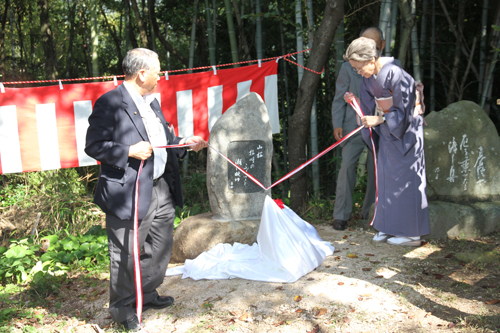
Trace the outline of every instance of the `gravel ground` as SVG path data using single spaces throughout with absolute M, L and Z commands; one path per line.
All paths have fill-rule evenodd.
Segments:
M 370 331 L 385 332 L 500 332 L 500 270 L 498 262 L 488 263 L 475 262 L 465 263 L 456 259 L 455 254 L 462 252 L 499 250 L 500 234 L 473 240 L 453 239 L 429 242 L 418 248 L 410 248 L 370 242 L 375 231 L 358 228 L 335 232 L 328 223 L 316 226 L 321 238 L 332 242 L 336 249 L 334 255 L 327 257 L 324 264 L 292 284 L 256 282 L 242 279 L 222 280 L 201 280 L 181 279 L 181 276 L 166 277 L 159 290 L 160 294 L 174 296 L 174 306 L 160 310 L 149 310 L 143 314 L 144 332 L 366 332 Z M 60 294 L 51 298 L 47 306 L 37 310 L 46 317 L 44 321 L 20 320 L 14 323 L 12 332 L 26 332 L 26 326 L 32 326 L 39 332 L 120 332 L 119 327 L 112 322 L 107 311 L 108 294 L 106 277 L 99 279 L 81 277 L 61 287 Z

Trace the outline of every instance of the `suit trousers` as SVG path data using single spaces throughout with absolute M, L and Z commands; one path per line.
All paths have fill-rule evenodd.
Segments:
M 349 221 L 353 207 L 353 195 L 356 181 L 357 171 L 357 163 L 364 148 L 367 147 L 360 132 L 352 137 L 348 139 L 342 149 L 342 156 L 341 167 L 337 179 L 336 196 L 333 216 L 334 220 L 338 220 Z M 373 156 L 371 150 L 368 151 L 367 166 L 368 175 L 367 180 L 367 188 L 364 201 L 362 208 L 362 217 L 366 219 L 369 214 L 370 207 L 374 203 L 376 194 Z
M 145 217 L 139 223 L 139 242 L 143 298 L 144 304 L 156 299 L 158 295 L 156 288 L 162 284 L 172 251 L 173 239 L 173 227 L 175 216 L 175 207 L 170 189 L 163 177 L 153 187 L 152 197 L 149 209 Z M 136 300 L 133 254 L 133 220 L 122 220 L 109 214 L 106 217 L 106 227 L 108 238 L 108 246 L 110 258 L 110 293 L 109 312 L 115 322 L 122 322 L 133 318 L 136 314 L 135 304 Z

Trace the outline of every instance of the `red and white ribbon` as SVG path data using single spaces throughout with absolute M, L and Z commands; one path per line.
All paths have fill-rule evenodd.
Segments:
M 208 146 L 216 151 L 220 155 L 239 170 L 256 184 L 266 191 L 294 175 L 298 172 L 306 167 L 327 153 L 352 136 L 361 130 L 364 127 L 359 127 L 343 137 L 342 139 L 321 152 L 312 158 L 291 171 L 268 187 L 264 186 L 262 183 L 249 173 L 231 160 L 226 156 L 219 151 L 214 147 L 208 143 Z
M 373 226 L 374 220 L 377 212 L 378 200 L 378 180 L 377 159 L 375 145 L 374 143 L 372 129 L 373 128 L 369 127 L 371 143 L 374 162 L 374 171 L 376 191 L 375 205 L 374 214 L 369 226 Z M 351 99 L 353 100 L 349 100 L 350 105 L 351 105 L 360 118 L 364 117 L 364 115 L 358 103 L 356 98 Z M 347 95 L 350 92 L 346 92 Z
M 143 167 L 144 161 L 141 161 L 138 171 L 135 187 L 134 219 L 133 240 L 133 248 L 134 270 L 135 283 L 136 299 L 136 312 L 139 323 L 141 326 L 142 320 L 141 321 L 143 303 L 142 280 L 140 259 L 139 238 L 139 221 L 138 217 L 139 207 L 139 181 L 141 172 Z M 193 143 L 191 144 L 184 144 L 161 146 L 156 146 L 153 148 L 183 148 L 195 145 L 198 143 Z
M 139 180 L 140 176 L 143 166 L 143 161 L 141 161 L 137 175 L 135 192 L 134 219 L 133 242 L 134 273 L 135 280 L 136 298 L 136 311 L 139 323 L 141 326 L 141 321 L 143 301 L 141 266 L 140 262 L 139 235 L 138 229 L 139 227 L 138 213 L 139 193 Z
M 142 282 L 139 252 L 139 242 L 138 227 L 139 223 L 138 218 L 139 188 L 139 179 L 142 169 L 144 161 L 141 161 L 136 181 L 135 200 L 134 227 L 133 253 L 136 296 L 136 313 L 140 324 L 141 322 L 142 309 L 143 303 Z M 261 182 L 241 167 L 227 157 L 210 144 L 207 145 L 217 152 L 221 156 L 255 183 L 264 190 L 268 190 L 294 175 L 318 159 L 361 130 L 364 127 L 360 126 L 346 135 L 340 140 L 335 143 L 312 158 L 291 171 L 268 187 L 264 186 Z M 377 184 L 377 168 L 375 148 L 371 127 L 370 129 L 371 141 L 375 164 L 375 180 Z M 156 146 L 153 148 L 184 148 L 189 146 L 196 145 L 196 143 L 184 144 L 161 146 Z M 364 116 L 355 98 L 350 104 L 361 118 Z M 376 210 L 378 199 L 378 189 L 376 186 L 376 200 L 375 213 L 370 225 L 372 225 L 376 214 Z

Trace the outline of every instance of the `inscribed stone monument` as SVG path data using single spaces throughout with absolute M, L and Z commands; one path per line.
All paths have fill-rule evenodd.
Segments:
M 266 188 L 271 182 L 271 161 L 273 152 L 271 127 L 267 110 L 263 101 L 257 93 L 249 93 L 226 111 L 213 126 L 210 136 L 209 143 L 234 162 L 260 181 Z M 207 186 L 213 218 L 217 220 L 233 220 L 260 219 L 263 207 L 265 196 L 270 194 L 270 190 L 265 191 L 213 150 L 209 148 L 207 166 Z
M 207 251 L 219 243 L 229 243 L 254 244 L 256 240 L 266 194 L 270 195 L 270 190 L 265 190 L 255 184 L 246 176 L 209 147 L 208 151 L 207 174 L 207 186 L 211 208 L 211 212 L 190 217 L 182 222 L 174 233 L 174 244 L 171 258 L 171 262 L 183 262 L 187 259 L 193 259 L 203 252 Z M 243 97 L 223 114 L 212 127 L 209 142 L 212 146 L 260 181 L 265 187 L 269 186 L 271 181 L 271 160 L 273 151 L 271 127 L 267 110 L 263 101 L 257 93 L 249 93 Z

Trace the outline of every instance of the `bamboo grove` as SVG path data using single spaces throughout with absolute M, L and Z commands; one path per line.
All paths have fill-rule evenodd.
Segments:
M 427 112 L 440 110 L 452 102 L 469 99 L 481 105 L 499 129 L 500 113 L 496 101 L 500 97 L 499 66 L 495 66 L 500 45 L 500 2 L 489 0 L 329 0 L 325 1 L 299 0 L 196 0 L 188 1 L 166 0 L 1 0 L 0 5 L 0 82 L 89 77 L 122 74 L 121 63 L 126 50 L 136 47 L 146 47 L 158 51 L 163 71 L 278 56 L 308 48 L 313 49 L 296 60 L 312 69 L 325 72 L 318 75 L 281 60 L 279 70 L 279 100 L 281 111 L 282 132 L 274 137 L 275 152 L 273 170 L 275 178 L 334 142 L 330 111 L 335 89 L 335 80 L 345 47 L 367 26 L 378 26 L 385 32 L 387 41 L 385 54 L 399 58 L 406 70 L 426 86 Z M 299 208 L 313 195 L 326 198 L 333 197 L 337 156 L 333 153 L 278 190 L 286 197 L 290 196 L 293 208 Z M 203 163 L 203 158 L 190 163 Z

